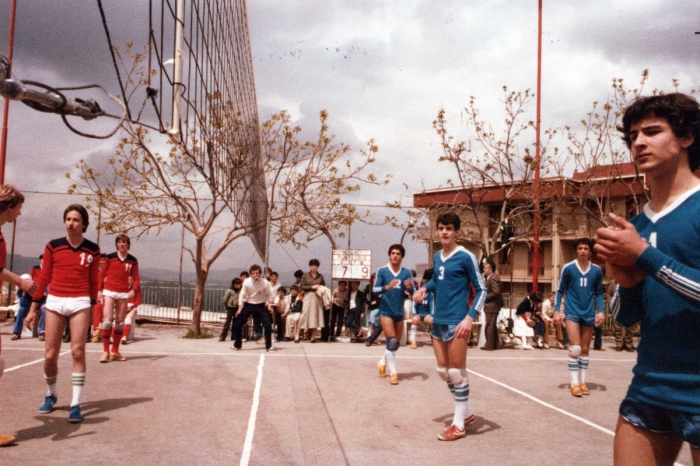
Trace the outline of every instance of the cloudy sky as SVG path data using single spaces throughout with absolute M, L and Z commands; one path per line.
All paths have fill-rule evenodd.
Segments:
M 321 109 L 329 110 L 331 131 L 358 150 L 372 137 L 380 149 L 373 172 L 394 174 L 390 188 L 364 190 L 353 201 L 380 205 L 387 201 L 411 202 L 401 184 L 406 183 L 411 191 L 439 187 L 455 175 L 437 161 L 441 150 L 431 122 L 443 107 L 455 136 L 468 138 L 461 112 L 473 95 L 484 116 L 497 126 L 502 118 L 502 86 L 518 91 L 536 87 L 537 34 L 537 0 L 410 0 L 392 1 L 370 0 L 249 0 L 248 9 L 258 103 L 262 119 L 283 108 L 306 128 L 313 128 Z M 699 87 L 697 70 L 700 58 L 700 2 L 639 0 L 544 1 L 543 25 L 542 118 L 544 126 L 576 125 L 595 101 L 607 98 L 612 77 L 623 78 L 631 87 L 639 81 L 642 70 L 649 69 L 651 78 L 645 89 L 671 89 L 670 79 L 679 78 L 682 91 Z M 59 86 L 101 83 L 115 94 L 119 92 L 96 1 L 18 0 L 13 76 Z M 82 138 L 67 131 L 57 116 L 39 113 L 13 101 L 10 112 L 6 180 L 25 190 L 65 192 L 68 183 L 64 176 L 80 158 L 101 161 L 113 150 L 116 138 L 103 141 Z M 114 44 L 146 43 L 148 2 L 144 0 L 103 0 Z M 7 44 L 10 0 L 0 0 L 0 44 Z M 21 218 L 28 224 L 46 220 L 48 207 L 35 205 Z M 109 132 L 111 120 L 90 123 L 95 133 Z M 153 241 L 179 239 L 179 231 Z M 60 219 L 53 231 L 48 236 L 61 234 Z M 425 255 L 425 247 L 417 245 L 415 255 Z M 534 101 L 528 116 L 534 119 Z

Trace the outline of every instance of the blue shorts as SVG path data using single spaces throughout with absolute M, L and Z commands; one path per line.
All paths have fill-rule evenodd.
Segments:
M 396 323 L 402 322 L 404 319 L 404 318 L 403 314 L 399 315 L 394 315 L 384 314 L 380 313 L 380 318 L 382 317 L 386 317 L 390 318 Z
M 678 437 L 687 442 L 694 448 L 700 448 L 700 414 L 686 413 L 652 405 L 627 397 L 622 402 L 619 409 L 620 416 L 630 423 L 636 426 L 653 432 L 662 433 L 674 432 Z
M 432 324 L 431 329 L 431 335 L 435 338 L 442 341 L 449 341 L 454 339 L 458 325 L 458 324 L 451 325 L 447 324 Z M 466 339 L 468 337 L 463 337 Z
M 574 316 L 566 315 L 566 320 L 567 320 L 584 328 L 593 328 L 595 324 L 595 317 L 588 317 Z

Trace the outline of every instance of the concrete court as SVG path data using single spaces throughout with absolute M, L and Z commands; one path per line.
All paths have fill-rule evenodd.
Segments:
M 570 396 L 564 350 L 504 350 L 493 352 L 470 350 L 468 364 L 471 387 L 470 406 L 479 419 L 465 438 L 454 442 L 438 442 L 435 436 L 451 422 L 454 403 L 445 385 L 434 371 L 434 358 L 425 333 L 417 350 L 403 347 L 398 351 L 399 386 L 393 386 L 377 375 L 376 363 L 384 346 L 342 343 L 280 343 L 278 352 L 266 354 L 262 345 L 244 342 L 243 351 L 233 352 L 230 341 L 180 339 L 185 329 L 158 325 L 138 326 L 136 342 L 122 348 L 129 361 L 100 364 L 101 344 L 88 344 L 88 370 L 82 406 L 86 421 L 73 426 L 66 421 L 71 397 L 69 351 L 60 357 L 57 410 L 44 416 L 37 412 L 46 390 L 43 378 L 43 344 L 36 339 L 8 340 L 12 328 L 5 322 L 2 327 L 6 372 L 0 381 L 0 431 L 17 435 L 17 444 L 0 449 L 0 464 L 248 464 L 252 465 L 387 464 L 417 465 L 448 464 L 499 465 L 603 465 L 612 463 L 612 446 L 618 406 L 631 377 L 635 353 L 613 351 L 608 343 L 606 352 L 592 352 L 589 378 L 590 396 L 578 399 Z M 679 464 L 692 464 L 687 444 L 679 457 Z

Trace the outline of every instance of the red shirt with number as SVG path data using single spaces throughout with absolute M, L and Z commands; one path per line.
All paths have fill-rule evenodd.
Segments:
M 86 239 L 76 248 L 72 247 L 65 237 L 50 241 L 45 248 L 42 268 L 36 280 L 38 287 L 33 299 L 36 302 L 40 301 L 48 285 L 50 294 L 57 297 L 82 297 L 89 296 L 92 302 L 96 302 L 98 289 L 98 274 L 100 250 L 98 245 Z
M 136 291 L 140 289 L 140 283 L 137 259 L 129 253 L 123 261 L 116 252 L 108 255 L 103 263 L 99 276 L 98 282 L 100 291 L 107 290 L 118 293 L 127 293 L 132 289 Z M 131 289 L 129 285 L 129 277 L 133 277 L 133 283 Z

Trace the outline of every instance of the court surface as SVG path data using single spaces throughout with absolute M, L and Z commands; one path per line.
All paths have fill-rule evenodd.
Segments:
M 82 405 L 85 422 L 73 425 L 67 420 L 71 396 L 69 344 L 64 343 L 59 361 L 58 400 L 54 413 L 44 415 L 37 413 L 46 391 L 43 375 L 43 344 L 36 339 L 10 340 L 10 322 L 1 325 L 6 372 L 0 381 L 0 432 L 17 435 L 17 444 L 0 449 L 1 464 L 136 464 L 347 465 L 390 464 L 414 465 L 449 464 L 499 465 L 612 465 L 612 447 L 618 407 L 631 378 L 636 353 L 615 352 L 609 342 L 605 352 L 592 352 L 587 381 L 592 395 L 575 399 L 569 392 L 565 350 L 503 350 L 492 353 L 470 348 L 468 362 L 471 391 L 469 406 L 478 418 L 465 439 L 440 443 L 435 436 L 452 422 L 453 400 L 443 381 L 436 374 L 433 354 L 426 334 L 419 334 L 419 349 L 401 347 L 396 356 L 400 383 L 396 387 L 377 375 L 377 363 L 384 346 L 343 343 L 278 343 L 279 352 L 265 353 L 264 346 L 247 341 L 240 352 L 231 350 L 231 341 L 181 339 L 184 327 L 139 325 L 135 342 L 121 348 L 127 362 L 98 363 L 103 345 L 89 343 L 87 376 Z M 679 457 L 680 464 L 692 464 L 687 444 Z

